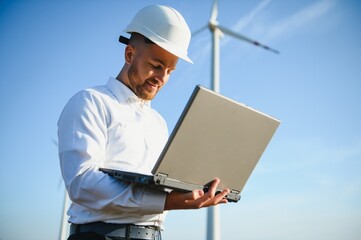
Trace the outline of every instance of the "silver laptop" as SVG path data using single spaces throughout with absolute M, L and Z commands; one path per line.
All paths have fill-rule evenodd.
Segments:
M 226 187 L 232 190 L 226 197 L 231 203 L 239 201 L 241 192 L 251 174 L 279 125 L 280 121 L 261 112 L 239 103 L 198 85 L 193 92 L 157 162 L 152 171 L 152 175 L 148 175 L 101 168 L 100 170 L 120 180 L 143 184 L 166 191 L 172 190 L 185 191 L 191 191 L 195 189 L 202 189 L 206 191 L 210 185 L 211 181 L 218 177 L 221 181 L 218 187 L 219 192 Z

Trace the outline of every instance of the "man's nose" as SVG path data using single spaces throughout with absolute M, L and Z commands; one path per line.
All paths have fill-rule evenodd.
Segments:
M 166 83 L 169 77 L 169 74 L 167 70 L 159 70 L 158 72 L 157 70 L 156 79 L 159 81 L 164 84 L 165 83 Z

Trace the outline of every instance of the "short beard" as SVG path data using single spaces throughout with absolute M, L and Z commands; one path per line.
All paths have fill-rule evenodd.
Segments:
M 155 97 L 159 90 L 159 89 L 153 94 L 146 91 L 145 87 L 146 81 L 153 82 L 155 81 L 151 79 L 147 79 L 141 84 L 135 82 L 138 82 L 133 80 L 138 78 L 137 72 L 138 72 L 135 66 L 133 65 L 131 65 L 128 71 L 129 86 L 128 86 L 134 93 L 138 98 L 145 100 L 151 100 Z

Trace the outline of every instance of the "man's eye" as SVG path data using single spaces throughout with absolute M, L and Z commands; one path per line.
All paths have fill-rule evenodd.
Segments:
M 161 70 L 162 68 L 162 66 L 161 65 L 157 65 L 151 64 L 151 67 L 156 70 Z

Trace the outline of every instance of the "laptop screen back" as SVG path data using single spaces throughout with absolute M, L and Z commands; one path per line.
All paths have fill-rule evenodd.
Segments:
M 153 170 L 153 174 L 158 173 L 166 174 L 170 178 L 189 183 L 203 185 L 211 181 L 217 177 L 221 179 L 220 188 L 229 188 L 241 192 L 248 179 L 280 123 L 279 121 L 260 112 L 252 109 L 220 95 L 203 87 L 197 86 L 175 127 L 156 165 Z

